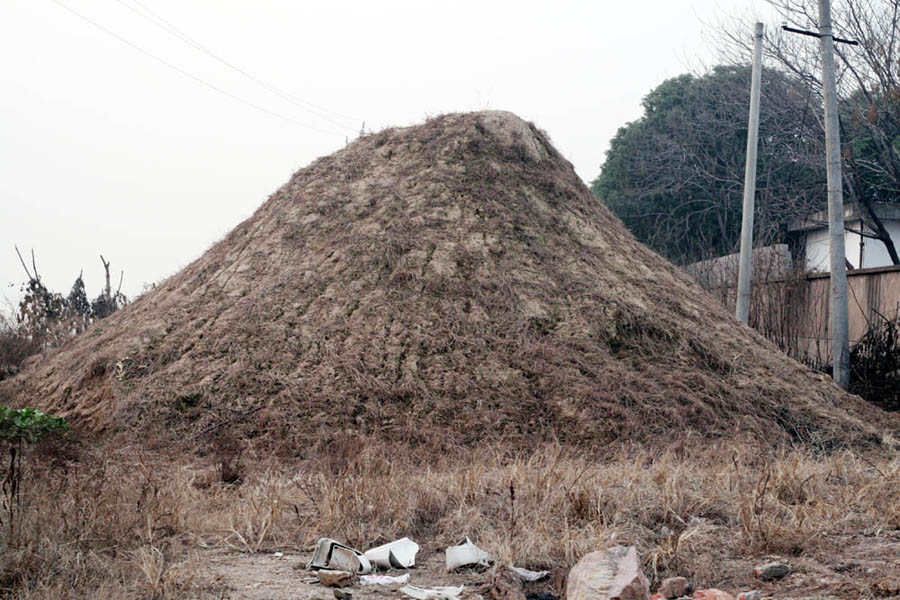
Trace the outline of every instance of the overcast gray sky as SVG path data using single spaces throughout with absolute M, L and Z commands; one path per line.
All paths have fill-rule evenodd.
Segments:
M 0 7 L 0 277 L 5 298 L 15 303 L 24 274 L 12 248 L 36 249 L 39 272 L 51 289 L 67 292 L 82 267 L 90 297 L 102 286 L 101 253 L 126 274 L 122 291 L 132 297 L 145 285 L 177 272 L 250 214 L 297 169 L 340 148 L 361 130 L 413 124 L 438 113 L 487 109 L 508 109 L 544 128 L 587 183 L 597 175 L 610 139 L 621 125 L 640 116 L 640 98 L 663 80 L 714 61 L 715 50 L 704 37 L 704 25 L 735 14 L 745 15 L 749 36 L 755 19 L 771 14 L 762 0 L 504 1 L 344 1 L 312 2 L 265 0 L 2 0 Z M 248 77 L 191 44 L 197 44 L 246 73 Z

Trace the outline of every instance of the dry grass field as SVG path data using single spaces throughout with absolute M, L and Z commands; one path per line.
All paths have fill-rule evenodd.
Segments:
M 684 575 L 700 586 L 736 591 L 757 588 L 774 598 L 857 598 L 890 596 L 900 591 L 900 461 L 889 448 L 862 453 L 846 449 L 821 456 L 799 449 L 763 451 L 743 439 L 682 446 L 658 453 L 632 446 L 609 447 L 606 454 L 587 459 L 574 449 L 550 445 L 522 456 L 509 448 L 491 447 L 423 461 L 410 449 L 364 440 L 316 459 L 289 464 L 246 449 L 240 458 L 229 457 L 226 476 L 241 475 L 241 483 L 223 483 L 222 456 L 192 459 L 125 448 L 106 450 L 54 446 L 30 457 L 23 500 L 23 522 L 12 549 L 1 556 L 4 596 L 20 598 L 245 598 L 226 581 L 206 577 L 211 553 L 304 553 L 322 535 L 364 548 L 406 535 L 432 550 L 442 549 L 468 535 L 497 556 L 497 563 L 540 569 L 567 568 L 587 552 L 612 543 L 636 544 L 648 576 L 655 582 L 672 575 Z M 786 580 L 764 584 L 752 579 L 752 566 L 772 557 L 788 561 L 796 570 Z M 301 597 L 303 573 L 298 571 L 278 585 Z

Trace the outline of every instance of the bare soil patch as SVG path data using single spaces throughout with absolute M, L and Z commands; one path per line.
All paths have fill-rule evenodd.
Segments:
M 888 532 L 836 536 L 828 540 L 833 549 L 815 557 L 772 556 L 732 558 L 721 566 L 732 574 L 732 579 L 716 583 L 734 595 L 741 591 L 760 590 L 765 598 L 785 600 L 831 600 L 873 597 L 900 598 L 900 569 L 896 557 L 900 551 L 900 532 Z M 334 600 L 333 589 L 308 581 L 315 578 L 314 572 L 304 569 L 312 552 L 292 553 L 288 551 L 280 558 L 272 552 L 252 554 L 217 549 L 199 552 L 195 580 L 198 588 L 217 592 L 220 598 L 256 600 Z M 405 571 L 389 571 L 389 575 L 411 574 L 410 584 L 421 587 L 466 586 L 461 598 L 468 600 L 488 596 L 496 568 L 450 573 L 445 572 L 443 549 L 434 547 L 421 550 L 418 568 Z M 754 566 L 769 558 L 787 560 L 794 571 L 784 579 L 771 582 L 761 582 L 750 575 Z M 399 600 L 408 598 L 398 591 L 401 586 L 362 586 L 357 584 L 349 588 L 357 600 Z M 541 581 L 523 584 L 523 593 L 562 595 L 551 577 Z M 699 581 L 694 584 L 711 585 L 707 582 Z
M 273 552 L 261 554 L 245 554 L 220 549 L 202 553 L 198 557 L 202 565 L 197 571 L 198 585 L 222 589 L 225 598 L 256 600 L 334 600 L 332 588 L 304 581 L 315 578 L 314 571 L 309 571 L 304 568 L 312 556 L 311 552 L 292 553 L 287 550 L 282 557 L 276 557 Z M 464 571 L 460 573 L 446 573 L 444 566 L 443 549 L 422 548 L 417 558 L 417 568 L 404 571 L 392 571 L 384 573 L 393 576 L 410 573 L 410 585 L 422 587 L 447 586 L 466 586 L 462 598 L 474 598 L 484 585 L 490 582 L 490 572 Z M 362 586 L 357 584 L 351 587 L 354 599 L 365 600 L 381 600 L 407 598 L 398 591 L 401 585 L 382 586 L 378 585 Z M 535 589 L 547 587 L 546 582 L 533 585 Z

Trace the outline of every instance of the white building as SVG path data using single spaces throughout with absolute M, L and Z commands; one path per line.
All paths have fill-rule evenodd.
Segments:
M 856 203 L 844 204 L 845 238 L 846 257 L 849 268 L 856 269 L 889 266 L 893 264 L 885 246 L 881 241 L 860 235 L 859 232 L 871 234 L 874 230 L 865 208 Z M 822 211 L 804 219 L 794 219 L 789 229 L 790 233 L 799 236 L 799 249 L 803 253 L 807 269 L 811 271 L 828 272 L 830 268 L 830 249 L 827 211 Z M 884 226 L 889 233 L 895 245 L 900 253 L 900 205 L 886 204 L 875 204 L 875 209 Z

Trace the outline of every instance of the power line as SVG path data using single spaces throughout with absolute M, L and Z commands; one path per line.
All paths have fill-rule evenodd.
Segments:
M 221 63 L 250 80 L 304 110 L 348 131 L 353 131 L 346 123 L 339 122 L 331 118 L 327 113 L 357 122 L 356 118 L 340 114 L 299 98 L 260 78 L 250 73 L 217 54 L 190 36 L 182 30 L 148 7 L 139 0 L 131 0 L 142 10 L 139 10 L 124 0 L 115 0 L 120 4 L 132 11 L 146 20 L 199 51 Z
M 312 130 L 329 135 L 335 135 L 336 132 L 323 129 L 281 114 L 254 103 L 219 87 L 189 72 L 154 54 L 68 6 L 57 0 L 50 0 L 54 3 L 95 27 L 137 51 L 188 78 L 214 91 L 261 112 Z
M 201 44 L 170 22 L 138 0 L 131 0 L 156 19 L 174 35 L 244 76 L 304 109 L 330 121 L 329 116 L 317 113 L 313 108 L 336 117 L 355 122 L 360 122 L 360 118 L 339 113 L 316 104 L 299 98 L 249 73 L 233 64 Z M 121 0 L 116 0 L 129 8 L 134 10 L 134 8 L 126 4 Z M 347 124 L 334 123 L 345 128 Z M 142 15 L 145 19 L 146 15 Z

